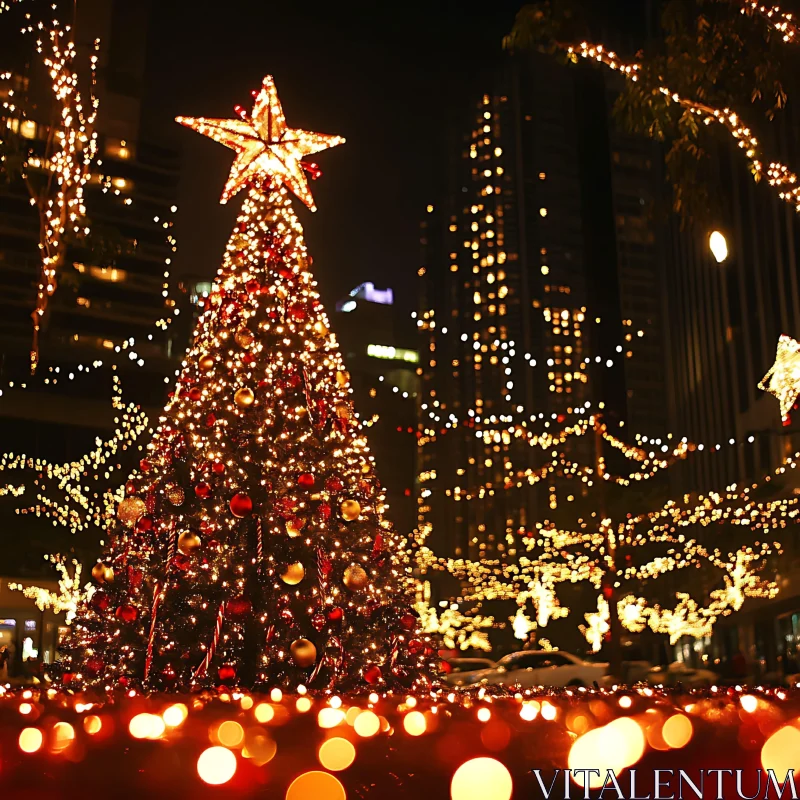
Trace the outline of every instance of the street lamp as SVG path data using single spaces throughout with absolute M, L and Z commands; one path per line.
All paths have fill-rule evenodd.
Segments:
M 728 256 L 728 250 L 726 238 L 719 230 L 713 230 L 709 236 L 709 247 L 715 259 L 719 263 L 724 262 Z

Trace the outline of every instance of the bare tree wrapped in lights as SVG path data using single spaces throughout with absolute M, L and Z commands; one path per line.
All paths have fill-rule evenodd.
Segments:
M 82 607 L 60 665 L 65 686 L 141 686 L 172 691 L 217 684 L 311 689 L 412 688 L 426 685 L 434 651 L 411 610 L 411 587 L 406 544 L 383 518 L 384 501 L 365 438 L 351 404 L 349 379 L 312 279 L 301 227 L 290 202 L 289 189 L 314 210 L 304 171 L 317 172 L 301 158 L 342 142 L 342 138 L 287 128 L 271 77 L 266 77 L 251 114 L 232 120 L 184 119 L 178 121 L 238 151 L 222 202 L 247 186 L 248 193 L 176 387 L 145 458 L 127 484 L 107 553 L 91 573 L 99 587 Z
M 56 290 L 60 271 L 63 266 L 69 237 L 85 235 L 87 230 L 84 190 L 97 154 L 97 138 L 95 123 L 99 103 L 94 93 L 99 44 L 97 39 L 90 57 L 87 91 L 82 93 L 72 26 L 57 21 L 33 23 L 28 14 L 22 32 L 36 37 L 36 51 L 49 75 L 54 104 L 52 120 L 45 128 L 44 149 L 37 148 L 28 129 L 36 130 L 37 122 L 29 116 L 35 106 L 27 100 L 25 93 L 10 85 L 6 91 L 0 116 L 5 122 L 0 140 L 2 169 L 12 178 L 19 177 L 23 180 L 39 218 L 39 239 L 40 261 L 35 307 L 31 315 L 33 323 L 33 338 L 31 350 L 31 373 L 35 373 L 39 360 L 39 332 L 50 299 Z M 0 73 L 1 82 L 11 82 L 12 72 Z

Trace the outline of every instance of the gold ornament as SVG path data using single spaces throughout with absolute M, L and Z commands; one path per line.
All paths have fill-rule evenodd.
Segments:
M 786 422 L 800 392 L 800 343 L 787 335 L 783 333 L 779 339 L 774 363 L 757 387 L 772 394 L 779 400 L 782 421 Z
M 338 418 L 343 419 L 349 419 L 351 415 L 351 410 L 349 404 L 345 402 L 336 403 L 335 410 Z
M 351 565 L 345 570 L 343 580 L 346 587 L 352 591 L 359 591 L 364 589 L 368 584 L 368 577 L 366 571 L 361 567 L 357 565 Z
M 185 494 L 183 488 L 176 484 L 170 483 L 165 488 L 166 495 L 169 501 L 175 506 L 181 506 L 185 499 Z
M 291 586 L 299 584 L 305 578 L 305 571 L 303 565 L 298 562 L 287 566 L 281 577 L 284 583 Z
M 211 370 L 214 366 L 214 359 L 211 355 L 207 355 L 202 357 L 199 361 L 199 365 L 201 369 L 207 371 Z
M 341 503 L 341 514 L 344 519 L 348 521 L 357 520 L 361 512 L 361 507 L 359 502 L 349 498 Z
M 104 566 L 104 579 L 106 583 L 113 583 L 115 576 L 113 567 L 109 566 Z
M 100 563 L 95 564 L 91 572 L 93 578 L 99 583 L 104 583 L 106 580 L 106 576 L 107 568 L 103 563 L 99 562 Z M 112 575 L 113 577 L 113 570 L 111 570 Z
M 303 520 L 295 519 L 290 519 L 286 521 L 285 526 L 287 534 L 290 538 L 295 538 L 301 536 L 302 528 L 304 524 Z
M 348 384 L 350 376 L 347 371 L 337 371 L 336 376 L 336 381 L 339 386 L 344 387 Z
M 322 336 L 326 336 L 329 330 L 326 324 L 322 320 L 318 320 L 314 325 L 314 330 L 317 335 Z
M 240 190 L 251 182 L 262 184 L 268 177 L 275 188 L 284 184 L 312 210 L 316 210 L 308 185 L 307 178 L 301 162 L 306 156 L 345 142 L 341 137 L 287 128 L 285 119 L 272 77 L 266 75 L 249 117 L 245 119 L 214 119 L 177 117 L 176 121 L 235 150 L 237 154 L 220 201 L 225 203 Z
M 306 668 L 311 666 L 316 662 L 317 656 L 317 651 L 315 646 L 310 640 L 304 639 L 298 639 L 291 644 L 290 649 L 291 655 L 294 662 L 299 668 Z
M 253 391 L 248 387 L 243 387 L 236 391 L 234 398 L 236 404 L 241 408 L 248 408 L 253 405 L 255 398 Z
M 255 340 L 255 336 L 251 330 L 247 328 L 240 328 L 235 335 L 235 342 L 241 347 L 246 348 L 250 347 Z
M 127 497 L 119 503 L 117 510 L 117 516 L 125 525 L 132 528 L 146 511 L 146 506 L 143 500 L 138 497 Z
M 194 531 L 186 531 L 179 535 L 177 544 L 179 551 L 185 555 L 189 555 L 201 546 L 201 539 Z

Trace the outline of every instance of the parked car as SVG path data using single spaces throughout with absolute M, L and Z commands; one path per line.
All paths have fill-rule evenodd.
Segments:
M 476 675 L 480 674 L 487 670 L 496 667 L 495 662 L 488 659 L 480 658 L 449 658 L 445 659 L 451 670 L 448 674 L 444 676 L 444 682 L 452 686 L 467 686 L 477 682 Z
M 542 686 L 554 686 L 558 687 L 573 686 L 591 686 L 596 682 L 600 682 L 608 669 L 608 663 L 591 663 L 563 651 L 522 651 L 509 654 L 498 661 L 496 666 L 483 672 L 476 677 L 476 682 L 484 682 L 488 684 L 511 686 L 518 685 L 523 688 Z
M 682 662 L 675 662 L 666 667 L 654 667 L 647 673 L 646 682 L 652 685 L 674 686 L 679 683 L 688 688 L 699 688 L 711 686 L 718 682 L 718 675 L 711 670 L 691 667 Z

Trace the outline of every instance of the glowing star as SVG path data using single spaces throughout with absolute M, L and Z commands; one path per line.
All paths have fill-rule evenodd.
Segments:
M 302 161 L 304 157 L 343 143 L 343 137 L 288 128 L 272 77 L 266 75 L 249 119 L 243 112 L 242 119 L 214 119 L 177 117 L 176 121 L 235 150 L 237 154 L 221 198 L 221 203 L 225 203 L 252 180 L 270 180 L 275 185 L 285 185 L 312 210 L 316 210 L 308 185 Z
M 775 360 L 773 365 L 758 385 L 760 389 L 769 392 L 778 398 L 783 421 L 788 423 L 789 413 L 794 405 L 800 392 L 800 343 L 787 335 L 783 334 L 779 339 Z

